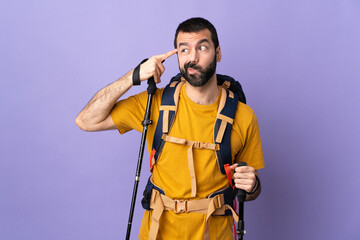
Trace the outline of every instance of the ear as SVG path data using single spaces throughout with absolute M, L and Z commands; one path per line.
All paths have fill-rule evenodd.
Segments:
M 220 44 L 216 49 L 216 55 L 217 59 L 215 60 L 218 62 L 220 62 L 222 57 L 221 53 Z

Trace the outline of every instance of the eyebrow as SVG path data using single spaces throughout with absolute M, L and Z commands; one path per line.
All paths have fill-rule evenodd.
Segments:
M 210 44 L 209 40 L 207 39 L 203 39 L 199 41 L 198 44 L 200 44 L 205 42 Z
M 208 39 L 204 38 L 205 39 L 201 39 L 201 40 L 197 42 L 197 44 L 201 44 L 205 42 L 208 43 L 210 43 Z M 180 42 L 179 45 L 179 47 L 183 46 L 187 46 L 190 44 L 187 42 Z

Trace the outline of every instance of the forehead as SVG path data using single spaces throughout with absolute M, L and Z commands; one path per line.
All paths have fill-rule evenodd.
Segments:
M 198 32 L 179 32 L 177 38 L 177 46 L 178 48 L 180 43 L 195 44 L 202 40 L 207 39 L 210 44 L 210 45 L 214 45 L 211 38 L 211 32 L 207 29 L 205 29 Z

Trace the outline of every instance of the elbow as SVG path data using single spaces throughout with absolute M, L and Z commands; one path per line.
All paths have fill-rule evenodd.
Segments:
M 107 130 L 116 129 L 116 127 L 113 122 L 110 116 L 106 119 L 102 121 L 98 122 L 94 122 L 93 119 L 89 119 L 85 118 L 85 119 L 79 115 L 75 120 L 75 124 L 82 130 L 88 132 L 93 132 Z
M 89 125 L 88 127 L 80 117 L 79 115 L 75 120 L 75 123 L 81 130 L 89 132 L 91 131 L 89 127 Z

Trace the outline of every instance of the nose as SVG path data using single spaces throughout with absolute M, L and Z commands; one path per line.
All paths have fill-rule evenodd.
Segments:
M 196 63 L 194 64 L 198 63 L 199 59 L 199 55 L 198 51 L 194 50 L 192 50 L 189 55 L 189 57 L 188 61 L 192 63 Z

